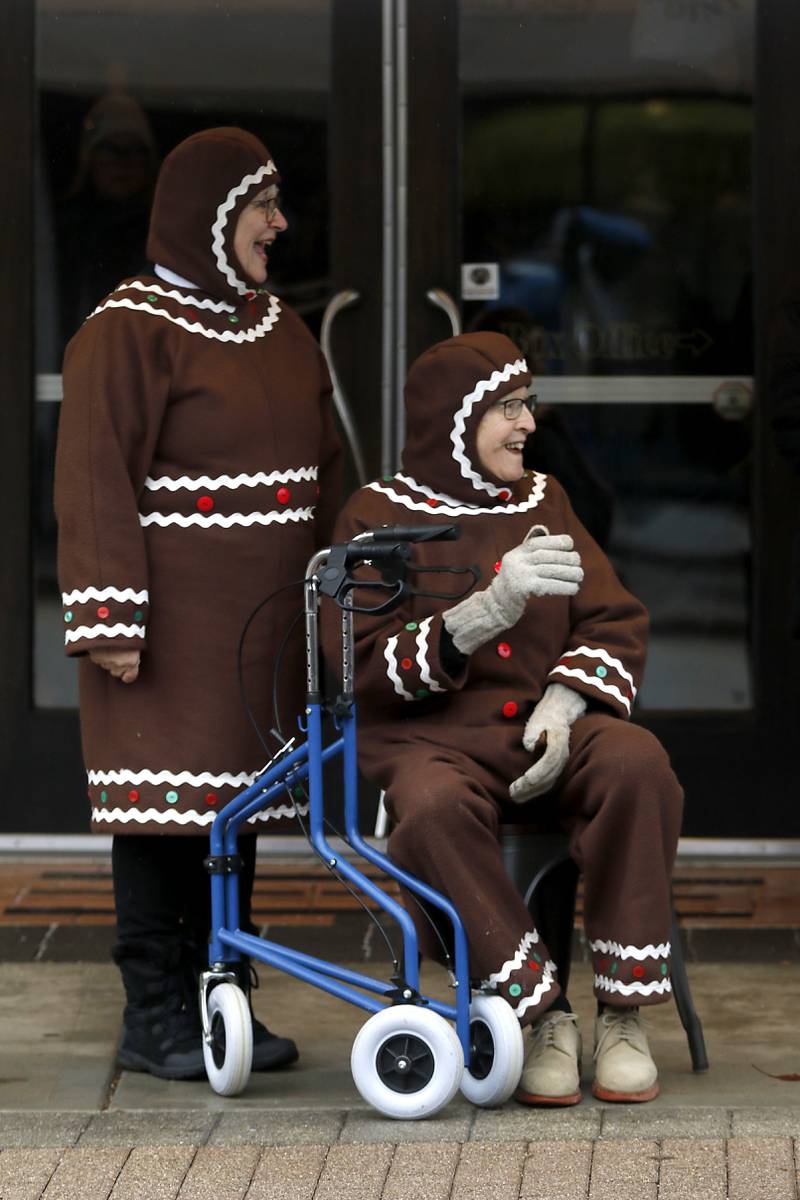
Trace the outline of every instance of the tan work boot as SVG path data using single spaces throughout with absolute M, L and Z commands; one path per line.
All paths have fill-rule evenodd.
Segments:
M 594 1096 L 604 1101 L 633 1103 L 649 1101 L 658 1095 L 657 1069 L 650 1052 L 644 1020 L 636 1009 L 605 1009 L 595 1020 L 595 1077 L 592 1090 Z
M 524 1066 L 515 1098 L 522 1103 L 547 1106 L 565 1106 L 577 1104 L 581 1100 L 580 1073 L 581 1039 L 575 1014 L 558 1010 L 548 1012 L 531 1025 L 527 1032 Z

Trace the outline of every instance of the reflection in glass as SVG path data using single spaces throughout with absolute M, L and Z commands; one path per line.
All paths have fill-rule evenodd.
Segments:
M 753 5 L 747 0 L 718 5 L 655 0 L 461 0 L 463 262 L 498 264 L 497 295 L 462 303 L 465 329 L 501 328 L 521 347 L 551 401 L 537 412 L 538 432 L 528 452 L 530 466 L 553 472 L 565 486 L 585 524 L 607 550 L 626 583 L 646 602 L 652 615 L 651 653 L 639 705 L 654 708 L 745 708 L 751 704 L 748 640 L 750 545 L 749 521 L 751 440 L 749 378 L 753 373 L 751 196 Z
M 270 284 L 306 319 L 316 335 L 327 295 L 327 155 L 330 19 L 328 0 L 280 0 L 266 7 L 255 0 L 220 3 L 216 0 L 112 0 L 103 6 L 86 0 L 37 0 L 37 73 L 39 116 L 36 185 L 36 358 L 37 380 L 34 516 L 35 539 L 34 702 L 39 708 L 76 705 L 77 674 L 63 654 L 63 631 L 56 577 L 52 482 L 62 358 L 66 343 L 94 307 L 123 279 L 145 268 L 145 244 L 152 189 L 161 160 L 174 145 L 197 130 L 217 125 L 240 125 L 264 140 L 279 162 L 289 229 L 270 269 Z

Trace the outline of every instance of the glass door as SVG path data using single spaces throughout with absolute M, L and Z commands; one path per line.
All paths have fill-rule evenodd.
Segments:
M 466 329 L 502 329 L 521 345 L 537 378 L 540 411 L 528 465 L 559 475 L 586 526 L 609 553 L 627 585 L 648 604 L 652 624 L 648 668 L 639 699 L 639 709 L 749 710 L 753 702 L 748 632 L 750 621 L 753 320 L 752 173 L 754 14 L 752 5 L 709 6 L 642 3 L 536 5 L 513 14 L 477 0 L 462 0 L 459 67 L 462 108 L 462 318 Z
M 331 339 L 331 298 L 356 284 L 380 326 L 381 259 L 366 252 L 381 235 L 380 209 L 373 206 L 376 178 L 380 197 L 380 157 L 373 159 L 381 128 L 380 15 L 367 0 L 333 4 L 326 0 L 230 0 L 111 0 L 101 5 L 84 0 L 11 0 L 0 16 L 0 33 L 19 76 L 5 79 L 3 93 L 5 129 L 22 131 L 15 148 L 5 142 L 6 162 L 14 162 L 19 188 L 5 221 L 15 232 L 3 278 L 4 307 L 20 317 L 13 329 L 3 330 L 7 396 L 13 396 L 13 411 L 6 414 L 19 446 L 7 482 L 19 541 L 13 545 L 15 593 L 4 600 L 6 621 L 19 631 L 12 672 L 5 673 L 0 691 L 8 731 L 2 771 L 6 793 L 29 796 L 31 803 L 4 808 L 0 829 L 41 833 L 82 832 L 86 829 L 85 790 L 77 721 L 77 672 L 63 652 L 52 483 L 64 347 L 90 312 L 121 279 L 146 269 L 145 241 L 153 189 L 160 163 L 173 146 L 196 130 L 219 125 L 243 126 L 264 140 L 280 165 L 285 214 L 289 224 L 270 265 L 271 287 L 302 316 L 316 336 Z M 344 387 L 351 387 L 345 346 L 360 335 L 371 345 L 370 320 L 363 313 L 336 321 Z M 359 140 L 348 136 L 354 77 L 360 84 Z M 374 371 L 371 392 L 380 384 L 380 343 L 375 355 L 361 354 L 360 370 Z M 365 408 L 367 389 L 362 378 L 355 401 Z M 380 440 L 380 430 L 367 430 L 367 448 Z M 365 59 L 376 65 L 373 72 L 358 67 Z
M 585 525 L 607 551 L 623 580 L 650 608 L 650 657 L 635 717 L 663 738 L 688 791 L 686 833 L 716 835 L 796 835 L 795 808 L 766 779 L 756 751 L 780 736 L 771 707 L 770 667 L 760 650 L 760 630 L 767 621 L 785 643 L 788 621 L 758 603 L 765 582 L 764 555 L 753 555 L 760 526 L 774 544 L 763 481 L 766 416 L 754 401 L 757 331 L 755 311 L 754 170 L 756 0 L 716 4 L 652 0 L 455 0 L 438 5 L 440 20 L 456 30 L 447 84 L 458 96 L 458 145 L 444 160 L 458 181 L 455 193 L 441 176 L 457 253 L 437 266 L 437 279 L 422 260 L 409 278 L 409 310 L 421 311 L 425 295 L 442 312 L 428 315 L 416 352 L 453 329 L 503 331 L 521 347 L 536 378 L 539 407 L 526 465 L 558 476 Z M 429 64 L 412 32 L 411 94 L 430 95 Z M 409 135 L 409 178 L 416 177 L 414 124 Z M 430 165 L 424 183 L 429 198 L 438 192 Z M 773 98 L 767 87 L 757 101 L 766 111 Z

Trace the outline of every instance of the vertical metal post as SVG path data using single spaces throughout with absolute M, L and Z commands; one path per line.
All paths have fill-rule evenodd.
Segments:
M 382 416 L 381 465 L 383 474 L 392 473 L 397 467 L 405 433 L 405 417 L 402 401 L 407 359 L 406 305 L 407 301 L 407 139 L 408 117 L 407 68 L 407 0 L 383 0 L 382 17 L 383 83 L 383 283 Z
M 408 27 L 407 0 L 396 0 L 395 26 L 396 126 L 395 151 L 395 250 L 396 266 L 395 303 L 396 340 L 395 363 L 395 466 L 399 466 L 399 461 L 405 438 L 405 412 L 403 399 L 407 361 L 407 325 L 408 259 L 407 236 L 408 184 Z
M 395 273 L 395 178 L 394 174 L 395 144 L 394 136 L 395 80 L 394 0 L 383 0 L 382 9 L 383 198 L 383 281 L 382 326 L 381 405 L 382 416 L 381 439 L 381 470 L 383 474 L 393 473 L 394 467 L 393 426 Z

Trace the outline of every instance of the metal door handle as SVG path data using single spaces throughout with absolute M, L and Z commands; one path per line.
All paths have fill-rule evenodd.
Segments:
M 451 324 L 453 337 L 461 334 L 461 319 L 458 307 L 452 297 L 447 292 L 440 288 L 431 288 L 426 293 L 426 297 L 432 305 L 442 310 L 448 317 Z
M 367 482 L 367 475 L 363 454 L 353 418 L 335 369 L 331 346 L 331 329 L 335 318 L 341 311 L 357 302 L 360 298 L 360 293 L 352 289 L 345 289 L 335 294 L 328 303 L 323 314 L 320 336 L 321 346 L 327 362 L 332 384 L 334 405 L 337 411 L 351 451 L 359 484 L 363 487 Z

